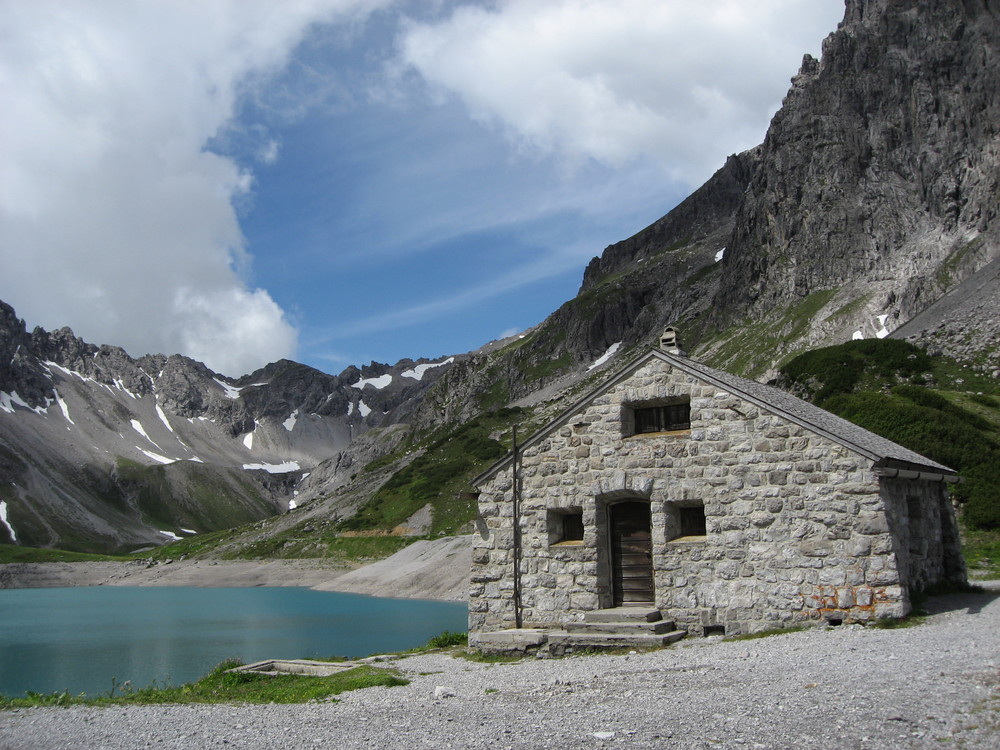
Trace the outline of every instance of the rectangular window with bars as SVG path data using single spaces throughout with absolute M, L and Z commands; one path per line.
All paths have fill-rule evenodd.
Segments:
M 634 434 L 642 434 L 690 429 L 690 402 L 686 400 L 678 403 L 637 408 L 634 409 Z

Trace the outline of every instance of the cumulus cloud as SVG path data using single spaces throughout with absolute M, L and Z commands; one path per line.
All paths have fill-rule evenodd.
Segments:
M 206 2 L 107 0 L 86 3 L 61 0 L 0 1 L 0 89 L 4 114 L 0 126 L 4 165 L 0 173 L 0 296 L 31 324 L 52 328 L 68 324 L 89 341 L 122 345 L 133 354 L 181 352 L 199 358 L 218 371 L 236 375 L 296 351 L 297 330 L 267 292 L 251 283 L 252 259 L 246 249 L 233 202 L 252 188 L 253 175 L 205 146 L 231 122 L 239 97 L 257 80 L 281 68 L 312 23 L 360 17 L 391 0 L 213 0 Z M 257 156 L 264 164 L 279 157 L 278 142 L 268 142 Z
M 758 144 L 805 51 L 819 54 L 819 43 L 843 15 L 843 0 L 669 0 L 503 0 L 490 8 L 462 4 L 441 21 L 411 23 L 399 39 L 400 58 L 439 91 L 460 97 L 474 117 L 502 128 L 523 147 L 573 160 L 592 159 L 616 168 L 638 160 L 654 160 L 672 177 L 696 186 L 721 165 L 724 156 Z

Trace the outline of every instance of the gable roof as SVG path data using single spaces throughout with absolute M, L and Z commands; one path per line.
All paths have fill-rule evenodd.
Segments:
M 784 391 L 710 367 L 686 357 L 669 353 L 659 349 L 652 349 L 634 359 L 598 386 L 589 392 L 545 426 L 518 445 L 521 450 L 538 442 L 566 423 L 599 396 L 627 379 L 648 362 L 657 358 L 680 370 L 719 387 L 807 429 L 812 432 L 823 436 L 871 460 L 880 467 L 890 465 L 900 468 L 921 468 L 952 475 L 956 472 L 913 451 Z M 510 463 L 513 454 L 509 454 L 472 480 L 473 487 L 479 485 Z

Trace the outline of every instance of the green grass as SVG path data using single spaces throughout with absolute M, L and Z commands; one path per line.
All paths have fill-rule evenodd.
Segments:
M 153 686 L 136 689 L 127 684 L 119 685 L 114 681 L 108 693 L 96 696 L 72 695 L 65 692 L 45 694 L 29 692 L 23 697 L 0 696 L 0 709 L 40 706 L 200 703 L 248 703 L 252 704 L 297 703 L 326 700 L 341 693 L 376 686 L 397 686 L 409 683 L 395 670 L 364 665 L 326 677 L 295 675 L 271 675 L 248 673 L 231 673 L 227 671 L 241 663 L 232 659 L 221 664 L 200 680 L 175 687 L 163 687 Z
M 903 629 L 920 625 L 926 622 L 926 616 L 922 614 L 911 614 L 902 618 L 885 618 L 874 621 L 867 627 L 890 630 L 899 629 Z
M 130 557 L 76 552 L 63 550 L 31 547 L 5 544 L 0 544 L 0 564 L 17 563 L 72 562 L 111 561 L 126 561 Z
M 529 657 L 525 653 L 512 653 L 508 652 L 500 653 L 486 653 L 476 650 L 455 651 L 454 656 L 469 661 L 479 663 L 492 664 L 511 663 L 521 661 Z
M 752 323 L 727 329 L 724 342 L 711 354 L 706 363 L 746 377 L 757 377 L 775 364 L 775 356 L 795 345 L 807 331 L 810 323 L 834 296 L 838 290 L 820 290 L 811 294 L 796 304 L 775 311 L 767 325 Z M 702 349 L 711 344 L 712 338 L 698 344 Z
M 837 320 L 841 318 L 853 315 L 861 309 L 871 298 L 871 293 L 853 300 L 845 304 L 827 316 L 823 322 L 829 322 Z
M 726 637 L 722 640 L 731 641 L 739 641 L 754 640 L 773 636 L 786 634 L 805 630 L 805 626 L 790 626 L 782 628 L 772 628 L 751 633 L 729 636 Z
M 467 632 L 452 632 L 447 630 L 442 633 L 433 637 L 428 641 L 427 646 L 430 649 L 434 649 L 445 648 L 455 646 L 468 646 L 468 636 Z
M 415 655 L 432 651 L 449 650 L 453 650 L 455 655 L 460 655 L 466 653 L 468 645 L 468 634 L 465 632 L 454 632 L 446 630 L 439 634 L 432 637 L 424 644 L 400 653 L 401 656 L 408 656 Z
M 236 532 L 233 528 L 219 531 L 198 534 L 143 552 L 135 553 L 132 557 L 141 558 L 151 558 L 160 560 L 167 559 L 176 559 L 183 556 L 191 557 L 216 548 L 220 542 L 227 540 Z
M 985 241 L 984 237 L 978 237 L 962 245 L 952 252 L 939 267 L 936 273 L 936 278 L 940 285 L 947 291 L 952 285 L 954 273 L 965 261 L 969 254 L 978 251 Z
M 963 529 L 963 551 L 970 576 L 975 579 L 995 580 L 1000 578 L 1000 530 L 989 530 Z
M 388 557 L 423 537 L 399 536 L 373 532 L 369 534 L 345 536 L 332 524 L 316 531 L 306 532 L 299 527 L 286 530 L 264 539 L 237 545 L 221 553 L 220 559 L 324 559 L 337 563 L 368 563 Z
M 551 376 L 567 368 L 573 363 L 569 353 L 564 353 L 555 359 L 548 358 L 526 368 L 524 373 L 525 381 L 529 383 L 541 380 Z
M 242 470 L 221 468 L 190 461 L 182 461 L 167 465 L 147 466 L 119 456 L 116 461 L 114 498 L 123 509 L 138 510 L 147 524 L 159 529 L 194 528 L 200 531 L 213 531 L 256 522 L 273 514 L 272 502 L 266 498 L 263 488 Z

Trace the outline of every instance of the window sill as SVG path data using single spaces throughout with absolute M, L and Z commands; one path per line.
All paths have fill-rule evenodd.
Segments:
M 553 543 L 549 546 L 556 547 L 582 547 L 585 543 L 581 540 L 570 540 L 566 541 L 561 541 Z
M 686 429 L 646 433 L 638 433 L 631 435 L 625 436 L 625 440 L 675 436 L 673 437 L 690 436 L 691 432 L 690 428 Z

